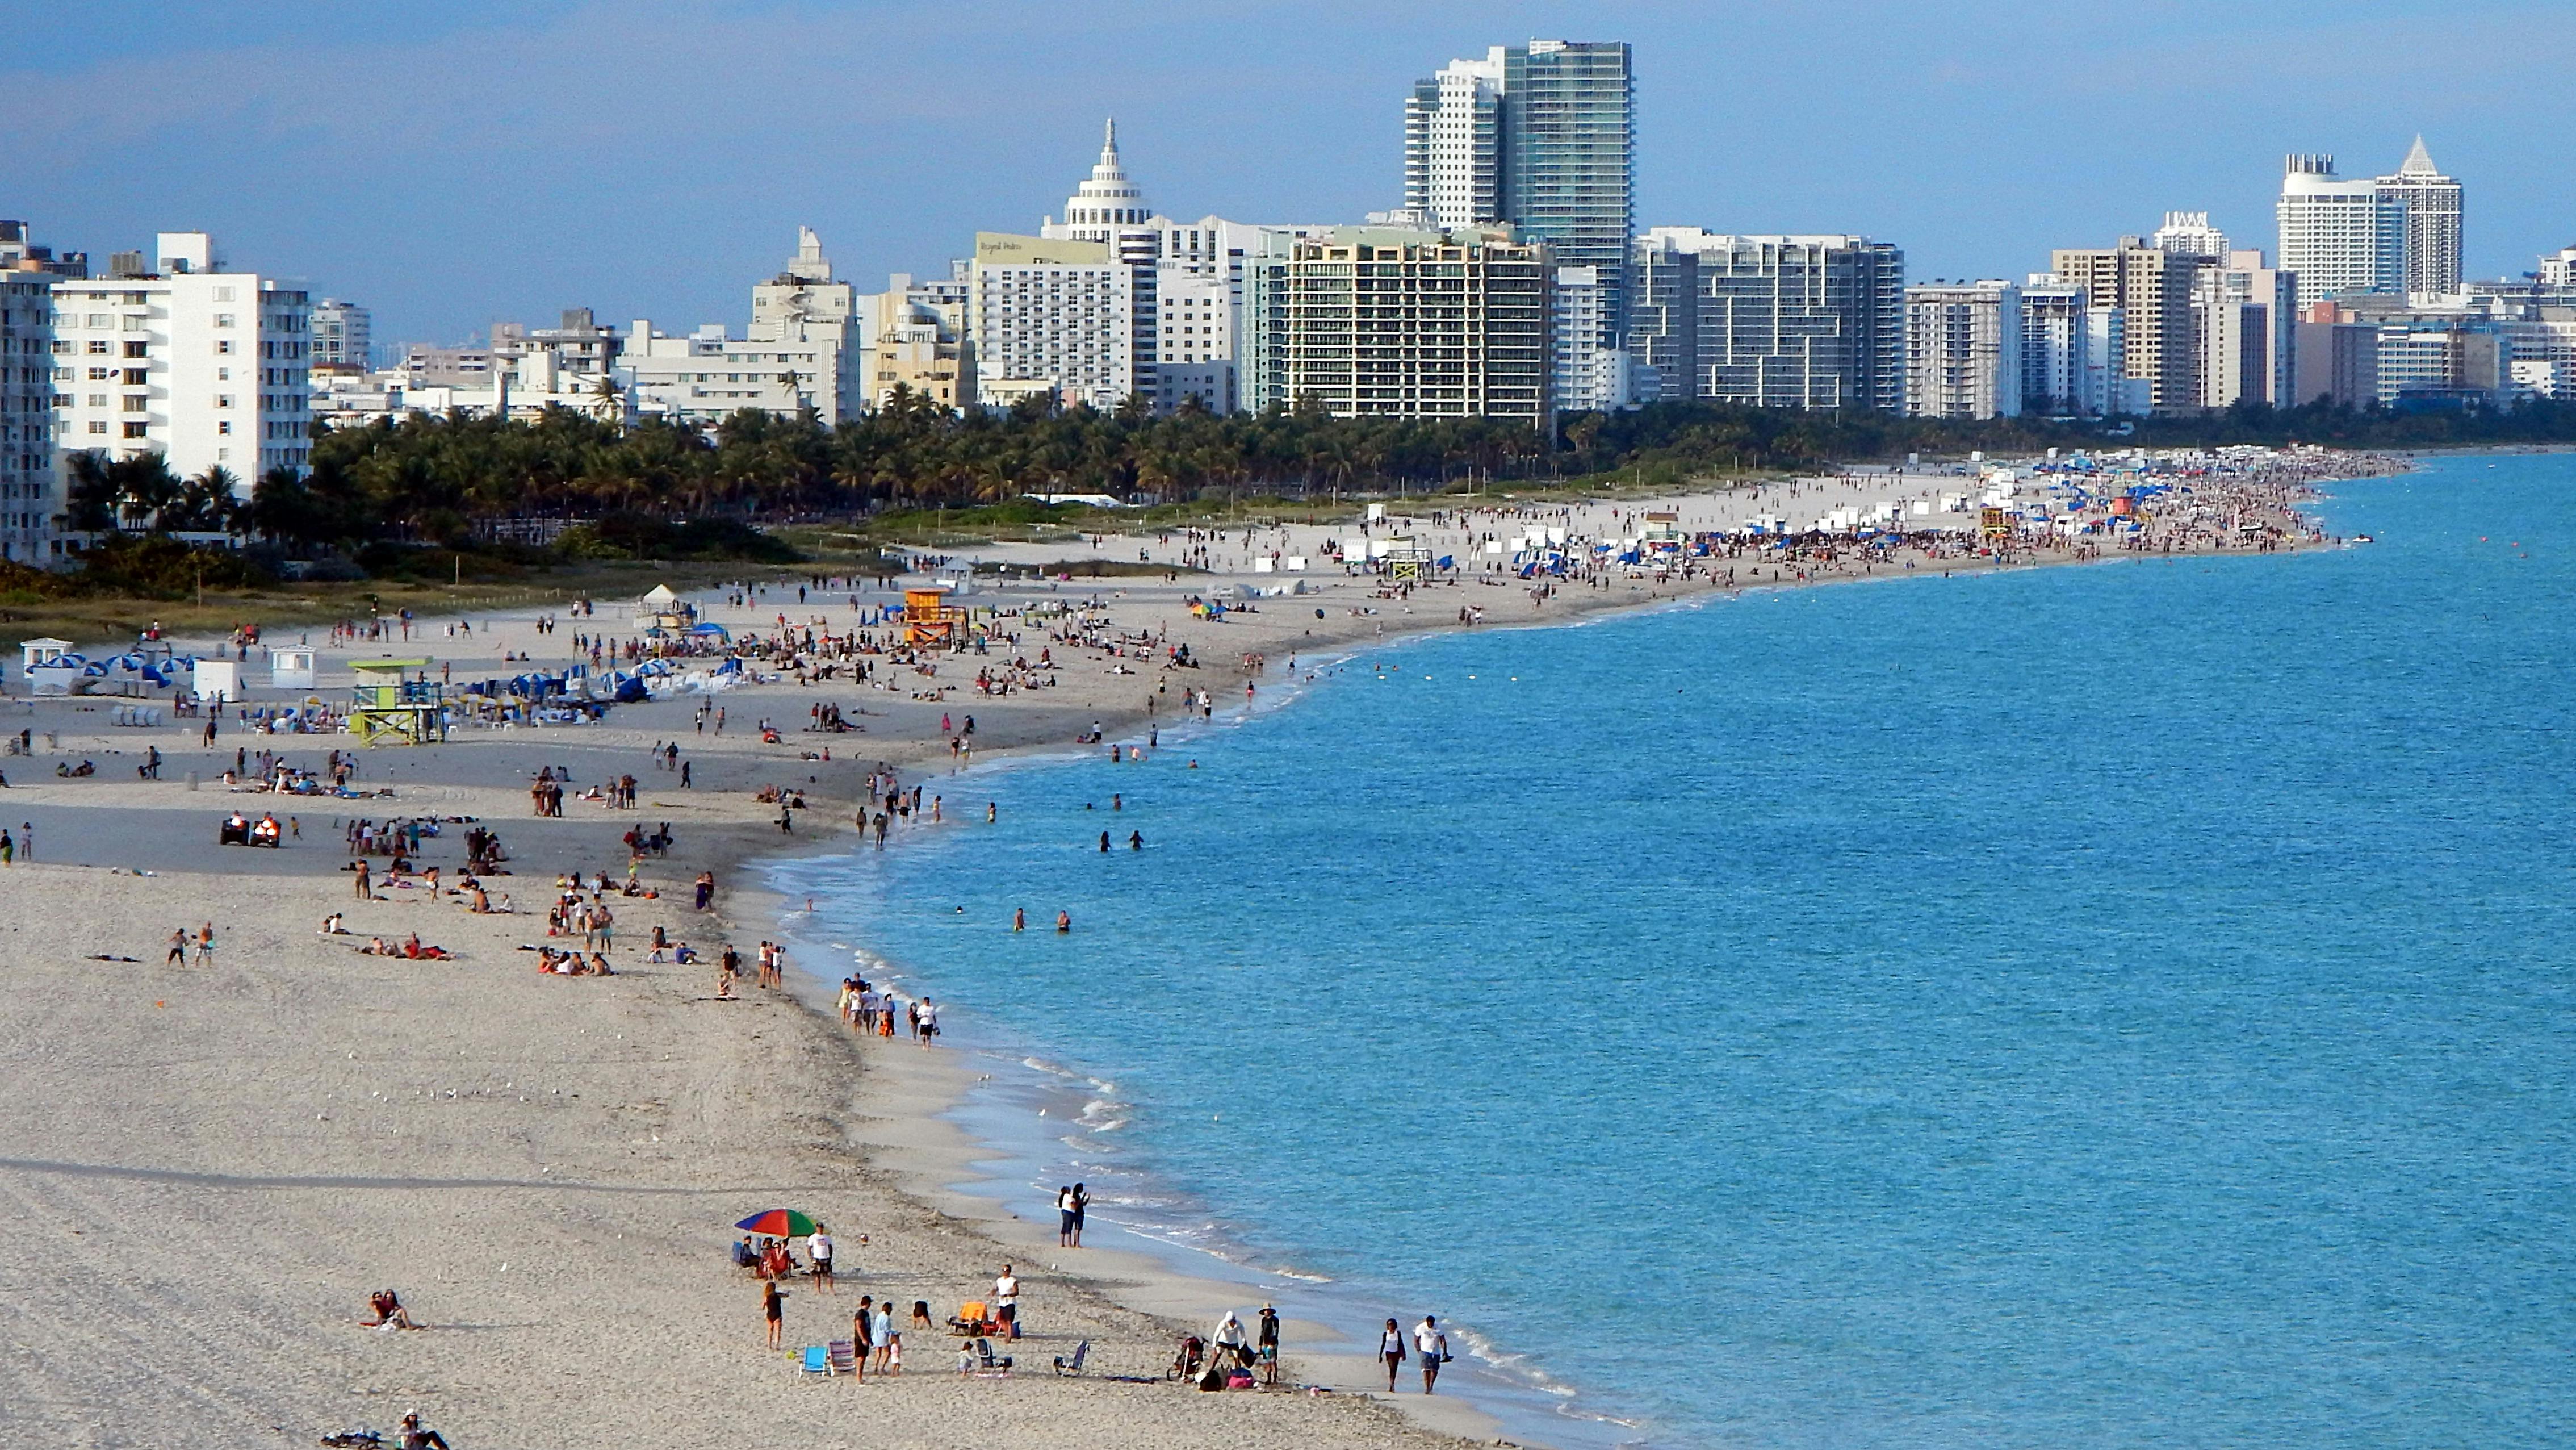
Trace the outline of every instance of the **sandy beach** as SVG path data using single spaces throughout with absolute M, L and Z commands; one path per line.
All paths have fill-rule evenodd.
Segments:
M 975 1145 L 943 1114 L 973 1083 L 954 1056 L 846 1032 L 820 990 L 718 989 L 712 966 L 648 962 L 642 945 L 658 927 L 707 956 L 780 936 L 784 903 L 753 890 L 755 856 L 845 849 L 871 771 L 924 787 L 924 809 L 891 834 L 976 828 L 958 800 L 925 819 L 951 770 L 1022 750 L 1064 750 L 1094 727 L 1134 746 L 1202 689 L 1216 714 L 1242 709 L 1292 666 L 1426 629 L 1541 624 L 1708 591 L 1996 567 L 1976 556 L 1710 561 L 1690 578 L 1616 569 L 1545 592 L 1505 572 L 1400 590 L 1324 560 L 1339 525 L 1095 541 L 1099 559 L 1205 572 L 995 583 L 965 598 L 1018 640 L 905 668 L 877 655 L 870 683 L 797 669 L 704 699 L 727 712 L 719 735 L 689 698 L 616 706 L 600 724 L 460 729 L 443 745 L 360 752 L 351 799 L 260 794 L 222 777 L 262 751 L 314 768 L 348 736 L 253 734 L 229 718 L 210 747 L 198 719 L 120 727 L 106 699 L 26 699 L 13 667 L 0 729 L 32 750 L 0 757 L 0 815 L 17 859 L 0 871 L 0 1038 L 15 1078 L 0 1113 L 11 1334 L 0 1390 L 5 1438 L 24 1445 L 299 1444 L 360 1423 L 387 1430 L 413 1408 L 461 1448 L 650 1436 L 668 1445 L 1427 1445 L 1494 1438 L 1495 1424 L 1457 1399 L 1371 1394 L 1365 1356 L 1291 1321 L 1283 1381 L 1329 1393 L 1198 1393 L 1161 1380 L 1176 1335 L 1255 1304 L 1148 1256 L 1104 1247 L 1072 1251 L 973 1192 Z M 776 1206 L 814 1214 L 843 1246 L 837 1293 L 791 1285 L 784 1348 L 844 1338 L 859 1295 L 929 1303 L 935 1326 L 906 1334 L 902 1376 L 825 1379 L 764 1348 L 759 1285 L 727 1260 L 737 1218 Z M 1958 477 L 1810 479 L 1764 491 L 1478 512 L 1379 525 L 1482 564 L 1472 544 L 1534 525 L 1613 539 L 1663 510 L 1691 530 L 1960 492 Z M 314 696 L 344 697 L 352 658 L 430 656 L 463 682 L 569 661 L 576 634 L 632 637 L 629 601 L 599 601 L 595 617 L 529 612 L 414 621 L 411 637 L 324 646 Z M 870 581 L 824 590 L 789 579 L 694 598 L 735 632 L 843 634 L 898 596 Z M 611 881 L 615 976 L 566 978 L 534 970 L 561 874 Z M 960 1377 L 944 1320 L 1009 1261 L 1027 1284 L 1014 1373 Z M 382 855 L 361 898 L 344 833 L 355 818 L 442 821 L 415 860 L 447 888 L 387 883 Z M 500 833 L 509 874 L 482 878 L 500 913 L 475 914 L 456 893 L 468 820 Z M 921 579 L 978 562 L 1021 570 L 1068 557 L 1063 545 L 998 545 L 946 555 Z M 273 811 L 290 834 L 278 851 L 216 845 L 219 821 Z M 2216 514 L 2166 522 L 2160 548 L 2244 547 Z M 427 1333 L 360 1328 L 370 1290 L 394 1287 Z M 569 781 L 562 818 L 532 818 L 529 784 L 542 770 Z M 624 833 L 669 823 L 674 846 L 637 862 L 631 896 Z M 452 960 L 364 955 L 360 945 L 416 935 Z M 212 924 L 213 955 L 166 961 L 171 934 Z M 242 668 L 251 707 L 308 694 L 270 689 L 257 650 Z M 2014 568 L 2093 558 L 2077 543 L 2032 544 Z M 638 781 L 633 810 L 585 797 L 623 774 Z M 1088 1374 L 1059 1379 L 1048 1362 L 1089 1342 Z M 804 793 L 790 832 L 762 788 Z M 978 671 L 1007 672 L 1030 687 L 984 694 Z M 701 870 L 719 883 L 711 911 L 689 900 Z M 827 703 L 858 729 L 807 729 Z M 1089 630 L 1028 608 L 1085 607 Z M 1240 590 L 1302 583 L 1309 593 L 1244 599 Z M 1198 617 L 1192 599 L 1224 599 L 1224 619 Z M 1186 644 L 1198 667 L 1163 667 Z M 840 962 L 795 964 L 836 980 Z

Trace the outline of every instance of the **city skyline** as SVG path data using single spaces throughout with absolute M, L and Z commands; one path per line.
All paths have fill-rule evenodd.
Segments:
M 773 267 L 779 236 L 816 226 L 848 278 L 941 274 L 981 230 L 1028 228 L 1088 166 L 1103 116 L 1117 116 L 1129 167 L 1167 215 L 1345 223 L 1402 202 L 1403 96 L 1447 60 L 1543 36 L 1631 43 L 1637 80 L 1637 223 L 1748 233 L 1863 232 L 1904 246 L 1915 277 L 2022 277 L 2058 246 L 2106 246 L 2175 207 L 2206 211 L 2231 237 L 2265 240 L 2284 153 L 2334 152 L 2354 176 L 2393 171 L 2420 130 L 2447 171 L 2478 191 L 2464 261 L 2470 277 L 2518 274 L 2576 236 L 2576 215 L 2559 214 L 2572 164 L 2544 144 L 2567 98 L 2504 82 L 2533 63 L 2502 41 L 2541 13 L 2533 6 L 2293 6 L 2257 25 L 2176 11 L 2145 39 L 2070 45 L 2069 23 L 2034 6 L 1991 4 L 1945 23 L 1852 5 L 1848 16 L 1704 18 L 1675 7 L 1424 6 L 1391 21 L 1342 6 L 1125 7 L 1077 18 L 1004 3 L 957 8 L 602 5 L 564 2 L 356 21 L 298 2 L 262 8 L 257 40 L 240 42 L 237 6 L 104 4 L 22 25 L 0 118 L 24 139 L 0 213 L 27 217 L 38 241 L 102 258 L 175 228 L 213 230 L 236 263 L 372 307 L 379 341 L 461 340 L 501 321 L 587 304 L 604 316 L 738 322 L 741 278 Z M 2130 137 L 2107 125 L 2062 148 L 2030 148 L 2028 122 L 2079 79 L 2107 106 L 2144 90 L 2188 102 L 2198 124 Z M 2476 88 L 2416 83 L 2396 108 L 2338 75 L 2389 42 L 2420 54 L 2436 35 L 2483 79 Z M 1798 95 L 1855 121 L 1784 129 L 1766 118 Z M 2020 62 L 2044 41 L 2059 46 L 2047 85 Z M 1937 108 L 1941 125 L 1895 124 L 1908 100 Z

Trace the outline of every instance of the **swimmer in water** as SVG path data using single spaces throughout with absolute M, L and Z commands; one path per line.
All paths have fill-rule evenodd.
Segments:
M 1013 932 L 1023 932 L 1025 928 L 1025 909 L 1015 909 L 1013 916 Z
M 1069 934 L 1071 930 L 1071 919 L 1068 911 L 1060 910 L 1056 924 L 1056 929 L 1059 934 Z

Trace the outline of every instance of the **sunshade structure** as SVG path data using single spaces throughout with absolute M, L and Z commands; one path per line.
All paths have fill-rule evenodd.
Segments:
M 765 1211 L 738 1222 L 734 1227 L 752 1233 L 780 1237 L 808 1236 L 816 1231 L 815 1222 L 808 1216 L 795 1210 L 779 1208 Z

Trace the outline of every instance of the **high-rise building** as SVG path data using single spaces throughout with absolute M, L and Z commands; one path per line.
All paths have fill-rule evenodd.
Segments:
M 2085 288 L 2090 309 L 2118 309 L 2123 315 L 2124 354 L 2119 360 L 2123 377 L 2145 380 L 2151 410 L 2176 411 L 2199 407 L 2198 344 L 2190 303 L 2197 261 L 2150 247 L 2142 237 L 2126 236 L 2113 249 L 2058 249 L 2052 253 L 2051 271 L 2065 282 Z
M 1604 315 L 1610 302 L 1596 267 L 1561 267 L 1556 270 L 1552 299 L 1553 388 L 1555 407 L 1561 411 L 1600 411 L 1626 407 L 1631 401 L 1628 354 L 1603 341 L 1615 332 Z
M 327 297 L 313 304 L 311 368 L 315 371 L 366 371 L 370 365 L 371 337 L 371 314 L 367 308 Z
M 53 294 L 56 277 L 20 254 L 19 265 L 0 270 L 0 560 L 42 567 L 60 556 L 54 521 L 61 508 L 56 486 L 54 381 L 56 377 Z
M 2268 266 L 2260 249 L 2241 249 L 2195 269 L 2192 303 L 2199 346 L 2200 403 L 2207 408 L 2224 408 L 2240 402 L 2281 405 L 2290 395 L 2294 367 L 2296 278 L 2289 272 Z
M 2021 288 L 2005 280 L 1986 281 L 1918 284 L 1906 288 L 1906 411 L 1913 416 L 1976 419 L 2019 415 L 2023 408 Z
M 158 451 L 183 476 L 223 467 L 245 495 L 264 472 L 280 467 L 301 474 L 309 464 L 310 299 L 307 293 L 256 273 L 223 271 L 206 232 L 161 233 L 149 266 L 139 253 L 123 253 L 107 277 L 56 282 L 57 444 L 61 451 L 99 451 L 120 458 Z
M 2286 159 L 2284 185 L 2277 204 L 2279 268 L 2296 274 L 2300 309 L 2348 292 L 2401 292 L 2405 290 L 2407 210 L 2403 197 L 2383 189 L 2376 180 L 2338 178 L 2331 155 L 2292 155 Z
M 1459 59 L 1417 83 L 1405 109 L 1405 208 L 1434 228 L 1464 228 L 1498 220 L 1502 217 L 1501 187 L 1500 96 L 1505 77 L 1504 47 L 1494 47 L 1485 61 Z
M 1636 241 L 1633 268 L 1639 283 L 1627 327 L 1629 345 L 1655 380 L 1655 400 L 1705 399 L 1756 406 L 1810 409 L 1872 408 L 1893 411 L 1904 407 L 1905 329 L 1903 253 L 1892 244 L 1849 235 L 1745 236 L 1714 234 L 1693 227 L 1657 227 Z
M 1416 85 L 1406 101 L 1406 208 L 1445 228 L 1509 221 L 1521 240 L 1546 243 L 1558 265 L 1595 267 L 1608 304 L 1603 319 L 1615 331 L 1626 317 L 1628 251 L 1634 228 L 1635 137 L 1632 56 L 1627 43 L 1533 40 L 1524 46 L 1492 47 L 1483 61 L 1458 60 Z
M 2460 182 L 2438 171 L 2419 134 L 2397 172 L 2377 179 L 2375 185 L 2382 202 L 2403 207 L 2403 257 L 2401 290 L 2410 295 L 2450 295 L 2461 291 L 2463 191 Z
M 708 324 L 685 336 L 669 336 L 640 319 L 621 342 L 613 329 L 591 327 L 587 308 L 567 313 L 562 338 L 576 345 L 600 336 L 615 346 L 614 377 L 631 395 L 635 412 L 701 424 L 715 424 L 748 407 L 790 418 L 809 412 L 827 428 L 856 413 L 865 392 L 864 363 L 853 335 L 858 303 L 853 285 L 835 279 L 816 232 L 800 226 L 796 256 L 775 277 L 753 285 L 752 319 L 743 339 L 728 338 L 723 324 Z M 587 353 L 560 352 L 565 368 L 585 374 L 603 372 Z
M 970 336 L 979 402 L 1010 402 L 1039 393 L 1105 410 L 1117 409 L 1137 392 L 1135 266 L 1114 256 L 1108 242 L 978 233 L 972 275 Z
M 2086 376 L 2089 330 L 2087 326 L 2088 298 L 2084 288 L 2066 283 L 2052 273 L 2033 273 L 2021 288 L 2022 389 L 2024 413 L 2076 417 L 2088 414 Z
M 1341 227 L 1318 237 L 1274 237 L 1258 258 L 1248 258 L 1245 359 L 1255 374 L 1246 390 L 1257 407 L 1272 399 L 1301 407 L 1311 401 L 1336 416 L 1515 418 L 1543 431 L 1553 425 L 1550 295 L 1553 269 L 1543 246 L 1512 241 L 1501 229 L 1442 232 Z

